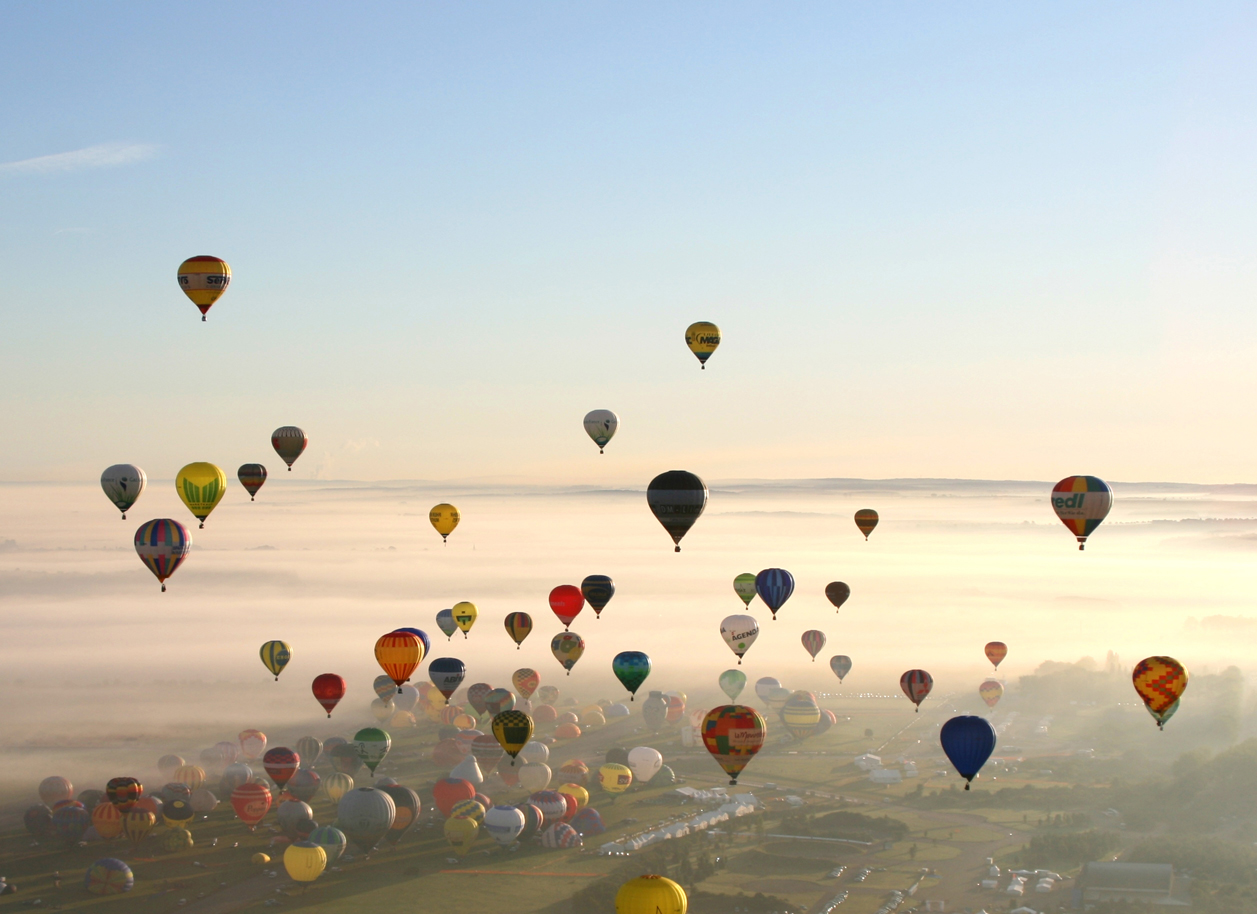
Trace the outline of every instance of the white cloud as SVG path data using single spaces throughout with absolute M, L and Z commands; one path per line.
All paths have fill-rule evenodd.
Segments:
M 92 146 L 77 150 L 10 162 L 0 163 L 0 175 L 21 174 L 45 174 L 121 166 L 152 158 L 158 153 L 158 147 L 151 144 L 112 143 Z

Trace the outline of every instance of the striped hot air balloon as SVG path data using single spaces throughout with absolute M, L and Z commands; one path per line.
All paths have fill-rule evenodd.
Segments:
M 249 493 L 253 502 L 256 494 L 265 482 L 268 476 L 266 468 L 261 464 L 253 463 L 241 465 L 238 469 L 238 479 L 241 484 Z
M 811 656 L 814 662 L 817 655 L 824 648 L 827 641 L 825 634 L 818 630 L 810 630 L 803 633 L 801 640 L 805 649 Z
M 308 438 L 306 434 L 301 428 L 294 426 L 286 426 L 276 429 L 272 434 L 272 445 L 275 451 L 287 465 L 289 471 L 291 472 L 293 463 L 299 458 L 308 445 Z
M 595 612 L 596 617 L 600 617 L 600 613 L 615 594 L 615 586 L 611 578 L 606 575 L 592 574 L 585 577 L 580 586 L 584 598 Z
M 859 530 L 864 534 L 866 541 L 871 533 L 877 525 L 879 521 L 878 513 L 872 509 L 861 509 L 856 512 L 855 517 L 855 522 Z
M 375 656 L 384 673 L 396 684 L 398 693 L 402 691 L 402 685 L 409 680 L 414 671 L 423 660 L 424 652 L 422 643 L 417 636 L 410 632 L 394 631 L 381 636 L 377 641 L 375 647 Z
M 932 690 L 933 682 L 931 675 L 926 671 L 917 669 L 905 672 L 901 677 L 900 682 L 901 688 L 919 712 L 919 706 Z
M 1084 548 L 1087 538 L 1099 526 L 1111 509 L 1113 498 L 1111 489 L 1102 479 L 1092 476 L 1077 475 L 1064 478 L 1054 486 L 1051 495 L 1052 506 L 1058 517 L 1076 537 L 1081 552 Z
M 202 255 L 189 258 L 178 267 L 177 279 L 180 287 L 185 294 L 198 308 L 202 314 L 202 320 L 205 321 L 208 310 L 225 292 L 231 281 L 231 269 L 225 261 L 218 257 Z
M 756 591 L 760 598 L 770 609 L 774 621 L 776 613 L 792 595 L 795 585 L 794 578 L 789 571 L 779 568 L 771 568 L 763 570 L 756 575 Z
M 1006 656 L 1008 651 L 1007 645 L 999 641 L 992 641 L 985 645 L 984 652 L 987 658 L 993 665 L 996 670 L 999 665 Z
M 708 498 L 708 490 L 704 482 L 695 474 L 681 470 L 673 470 L 658 475 L 648 484 L 647 497 L 649 508 L 674 542 L 676 552 L 680 552 L 680 542 L 704 511 Z
M 273 640 L 265 643 L 261 646 L 260 652 L 261 660 L 268 670 L 273 673 L 277 682 L 279 675 L 291 660 L 291 651 L 289 645 L 282 641 Z
M 192 543 L 188 530 L 176 520 L 165 518 L 148 521 L 137 529 L 134 539 L 135 549 L 141 560 L 161 583 L 162 593 L 166 590 L 165 582 L 183 562 L 190 550 Z

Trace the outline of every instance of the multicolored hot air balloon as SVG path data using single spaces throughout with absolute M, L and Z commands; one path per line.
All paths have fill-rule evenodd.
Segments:
M 613 412 L 606 409 L 596 409 L 586 414 L 583 421 L 585 431 L 603 453 L 605 447 L 614 436 L 618 427 L 618 416 Z
M 656 476 L 648 486 L 647 495 L 648 507 L 674 541 L 676 553 L 681 551 L 679 543 L 704 511 L 708 497 L 708 490 L 704 482 L 695 474 L 681 470 L 672 470 Z
M 756 587 L 756 575 L 751 573 L 743 573 L 738 575 L 734 578 L 733 585 L 735 592 L 742 600 L 745 605 L 749 606 L 750 602 L 755 598 L 757 592 Z
M 225 292 L 231 281 L 231 269 L 225 261 L 218 257 L 202 255 L 189 258 L 182 263 L 178 269 L 177 280 L 182 291 L 198 308 L 202 314 L 202 320 L 205 321 L 208 310 Z
M 224 496 L 226 488 L 226 477 L 223 471 L 214 464 L 206 462 L 196 462 L 184 466 L 178 473 L 176 479 L 176 488 L 180 498 L 188 509 L 199 521 L 202 529 L 207 518 Z
M 144 795 L 144 788 L 140 781 L 134 777 L 124 776 L 110 779 L 106 785 L 106 799 L 122 813 L 129 812 Z
M 159 580 L 162 592 L 166 590 L 165 582 L 177 569 L 189 553 L 192 543 L 188 530 L 180 523 L 171 519 L 163 518 L 148 521 L 137 529 L 134 539 L 135 550 L 142 561 Z
M 705 369 L 705 363 L 721 343 L 720 329 L 713 323 L 701 320 L 690 325 L 685 332 L 685 341 L 687 346 L 700 362 L 700 367 Z
M 279 675 L 291 660 L 291 651 L 289 645 L 282 641 L 272 640 L 261 645 L 260 654 L 262 662 L 278 681 Z
M 719 685 L 722 691 L 729 697 L 730 701 L 735 701 L 744 688 L 747 680 L 746 675 L 739 670 L 731 669 L 723 672 L 719 678 Z
M 798 741 L 813 736 L 822 718 L 822 713 L 812 693 L 800 690 L 793 693 L 785 703 L 780 712 L 780 717 L 788 732 Z
M 478 616 L 478 609 L 475 604 L 468 601 L 462 601 L 455 604 L 451 611 L 455 624 L 464 634 L 465 639 Z
M 508 634 L 517 645 L 517 650 L 530 633 L 533 626 L 532 620 L 529 614 L 522 612 L 512 612 L 507 615 L 504 621 L 504 625 Z
M 1185 667 L 1171 656 L 1153 656 L 1140 661 L 1133 670 L 1132 679 L 1135 688 L 1141 699 L 1157 721 L 1159 729 L 1163 729 L 1164 723 L 1172 713 L 1171 707 L 1176 707 L 1188 684 L 1189 674 Z
M 403 684 L 409 680 L 414 671 L 423 660 L 424 653 L 422 643 L 416 635 L 408 632 L 394 631 L 380 637 L 375 644 L 375 656 L 384 673 L 390 677 L 397 686 L 397 691 L 401 694 Z
M 512 674 L 511 681 L 515 689 L 523 699 L 528 700 L 537 689 L 540 683 L 540 678 L 536 671 L 529 668 L 522 668 L 517 670 Z
M 831 669 L 839 679 L 841 683 L 852 668 L 852 662 L 850 657 L 846 655 L 836 655 L 831 658 L 830 663 Z
M 805 649 L 811 656 L 814 663 L 816 655 L 825 647 L 827 640 L 825 634 L 818 630 L 810 630 L 803 633 L 801 640 Z
M 701 734 L 705 747 L 730 778 L 730 785 L 736 786 L 738 776 L 763 745 L 767 731 L 766 723 L 761 715 L 751 707 L 733 704 L 717 707 L 707 714 L 701 727 Z
M 241 465 L 238 469 L 238 480 L 250 495 L 252 501 L 266 480 L 268 475 L 265 466 L 261 464 L 252 463 Z
M 564 625 L 566 630 L 583 609 L 585 604 L 585 599 L 581 589 L 573 585 L 567 584 L 557 586 L 550 591 L 549 598 L 549 605 L 554 613 Z
M 445 697 L 447 704 L 451 695 L 456 691 L 466 677 L 466 668 L 463 662 L 455 658 L 437 658 L 430 663 L 428 669 L 429 677 L 436 689 Z
M 738 658 L 739 666 L 742 658 L 758 637 L 759 631 L 757 620 L 752 616 L 745 614 L 733 614 L 721 621 L 720 630 L 721 637 Z
M 866 541 L 873 530 L 877 525 L 879 521 L 878 513 L 872 509 L 859 509 L 855 515 L 855 522 L 859 530 L 864 534 Z
M 850 596 L 851 592 L 850 588 L 845 582 L 830 582 L 825 589 L 825 594 L 827 598 L 836 609 L 836 611 L 845 603 Z
M 1081 552 L 1084 548 L 1086 540 L 1106 517 L 1112 506 L 1113 497 L 1111 488 L 1097 476 L 1069 476 L 1055 484 L 1051 494 L 1052 506 L 1058 517 L 1076 537 Z
M 429 517 L 430 522 L 434 528 L 443 537 L 443 542 L 447 542 L 448 535 L 452 533 L 461 520 L 461 514 L 455 506 L 447 503 L 442 503 L 435 506 L 430 510 Z
M 571 670 L 583 654 L 585 647 L 583 639 L 577 633 L 565 632 L 557 635 L 551 641 L 551 651 L 554 656 L 567 672 L 569 676 Z
M 996 670 L 998 666 L 1007 655 L 1008 649 L 1005 643 L 998 641 L 993 641 L 986 644 L 984 651 L 987 658 L 993 665 Z
M 996 732 L 987 719 L 970 715 L 964 715 L 951 718 L 940 729 L 940 742 L 945 753 L 957 771 L 966 781 L 965 790 L 970 790 L 970 784 L 993 752 L 996 745 Z
M 993 680 L 986 680 L 978 687 L 979 694 L 988 707 L 994 708 L 1001 698 L 1004 691 L 1004 687 L 1000 682 Z
M 312 683 L 312 691 L 315 698 L 326 711 L 329 719 L 332 711 L 344 696 L 346 689 L 346 682 L 343 677 L 332 673 L 325 673 L 315 677 Z
M 300 758 L 297 753 L 286 747 L 272 747 L 265 752 L 262 758 L 263 767 L 267 774 L 274 782 L 282 790 L 300 767 Z
M 511 759 L 511 767 L 515 767 L 515 761 L 521 751 L 531 740 L 534 730 L 534 724 L 531 716 L 522 711 L 513 709 L 500 712 L 493 717 L 491 725 L 492 734 L 502 748 Z
M 902 674 L 900 681 L 901 688 L 905 694 L 916 707 L 918 714 L 920 704 L 928 695 L 932 689 L 933 681 L 929 673 L 923 670 L 910 670 Z
M 290 473 L 293 463 L 297 460 L 308 446 L 308 436 L 301 428 L 294 426 L 285 426 L 276 429 L 272 434 L 272 445 L 275 451 L 286 464 Z
M 795 582 L 790 572 L 779 568 L 771 568 L 760 571 L 756 576 L 756 591 L 765 604 L 770 608 L 774 621 L 776 612 L 780 609 L 793 593 Z
M 611 577 L 604 575 L 593 574 L 585 577 L 580 588 L 584 598 L 595 612 L 596 617 L 600 618 L 600 614 L 615 593 L 615 587 Z
M 447 635 L 447 642 L 451 639 L 454 632 L 458 630 L 458 626 L 454 619 L 452 609 L 443 609 L 437 613 L 435 619 L 438 627 L 443 633 Z
M 136 502 L 147 482 L 147 477 L 143 470 L 137 466 L 129 464 L 120 464 L 108 467 L 102 474 L 100 482 L 103 490 L 109 499 L 121 512 L 121 519 L 126 521 L 126 511 Z
M 635 693 L 649 675 L 651 671 L 651 661 L 648 655 L 640 651 L 624 651 L 617 654 L 612 661 L 612 669 L 614 674 L 630 693 L 630 701 L 634 700 Z

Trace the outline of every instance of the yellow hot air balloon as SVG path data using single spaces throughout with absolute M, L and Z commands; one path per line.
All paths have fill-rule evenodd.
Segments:
M 476 620 L 478 613 L 476 605 L 468 601 L 463 601 L 454 605 L 451 611 L 456 625 L 464 634 L 465 638 Z
M 200 309 L 204 322 L 207 312 L 226 290 L 231 280 L 231 269 L 225 261 L 218 257 L 201 255 L 189 258 L 180 265 L 177 276 L 180 287 L 191 301 Z
M 581 785 L 570 783 L 565 783 L 558 788 L 557 793 L 571 795 L 576 802 L 578 810 L 584 808 L 589 805 L 590 796 L 587 790 Z
M 289 877 L 295 882 L 306 883 L 314 881 L 322 874 L 327 864 L 327 856 L 323 847 L 308 841 L 303 841 L 288 845 L 283 855 L 283 863 Z
M 1156 720 L 1160 730 L 1169 716 L 1164 713 L 1179 702 L 1188 684 L 1189 674 L 1186 668 L 1174 658 L 1166 656 L 1152 656 L 1144 659 L 1137 664 L 1132 674 L 1134 688 Z
M 457 508 L 447 503 L 437 505 L 430 510 L 429 518 L 432 525 L 443 538 L 443 542 L 447 542 L 448 535 L 453 532 L 460 522 L 461 516 Z
M 467 853 L 475 842 L 479 831 L 479 824 L 475 819 L 464 816 L 455 816 L 446 821 L 443 828 L 444 836 L 459 856 Z
M 260 650 L 261 659 L 268 670 L 274 674 L 277 682 L 279 675 L 289 662 L 291 658 L 291 649 L 287 643 L 277 640 L 272 640 L 263 644 Z
M 598 777 L 599 783 L 603 790 L 610 794 L 620 794 L 627 790 L 632 783 L 633 777 L 631 769 L 624 765 L 613 763 L 609 763 L 601 766 L 598 771 Z
M 222 469 L 212 463 L 204 462 L 196 462 L 184 466 L 176 476 L 176 486 L 178 494 L 191 513 L 200 521 L 200 527 L 204 528 L 204 522 L 224 496 L 226 487 L 226 477 Z
M 354 779 L 349 775 L 342 772 L 337 772 L 326 777 L 322 782 L 325 791 L 332 803 L 338 804 L 342 797 L 354 789 L 355 785 Z
M 615 900 L 615 914 L 688 914 L 688 899 L 684 890 L 679 884 L 664 876 L 652 875 L 643 875 L 624 883 L 617 892 Z
M 691 324 L 687 329 L 685 335 L 686 344 L 699 360 L 701 368 L 705 369 L 705 363 L 721 342 L 720 329 L 713 323 L 701 321 Z

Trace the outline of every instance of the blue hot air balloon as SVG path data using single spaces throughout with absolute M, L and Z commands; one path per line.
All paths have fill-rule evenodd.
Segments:
M 960 775 L 966 779 L 965 791 L 970 789 L 970 783 L 990 757 L 996 745 L 996 732 L 985 718 L 969 715 L 960 715 L 949 720 L 941 727 L 940 740 L 943 750 Z
M 615 675 L 630 692 L 632 701 L 632 696 L 646 679 L 651 670 L 651 661 L 648 655 L 640 651 L 625 651 L 616 655 L 612 661 L 612 668 Z
M 755 581 L 757 594 L 770 609 L 775 621 L 775 614 L 793 593 L 795 583 L 792 574 L 784 569 L 770 568 L 757 573 Z
M 422 642 L 424 649 L 424 656 L 428 656 L 431 650 L 431 644 L 429 636 L 421 629 L 410 627 L 397 629 L 397 631 L 407 632 L 415 635 Z

